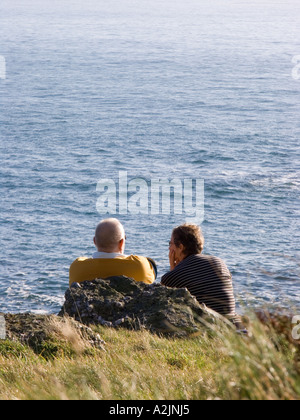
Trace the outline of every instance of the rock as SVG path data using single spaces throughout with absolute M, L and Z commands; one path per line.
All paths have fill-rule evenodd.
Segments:
M 198 332 L 211 327 L 216 324 L 225 323 L 231 328 L 232 324 L 220 315 L 209 309 L 204 305 L 200 305 L 187 289 L 178 289 L 168 288 L 159 284 L 148 285 L 122 276 L 96 280 L 81 283 L 80 287 L 70 288 L 66 291 L 64 304 L 60 312 L 60 316 L 67 315 L 86 325 L 99 324 L 111 327 L 123 327 L 131 329 L 138 329 L 145 328 L 156 333 L 183 336 Z
M 72 352 L 82 351 L 88 347 L 92 347 L 100 349 L 104 349 L 104 341 L 90 328 L 79 323 L 73 319 L 68 317 L 59 317 L 55 315 L 39 315 L 28 313 L 21 314 L 3 314 L 5 321 L 6 340 L 17 341 L 32 348 L 36 353 L 55 356 L 55 352 L 63 349 Z

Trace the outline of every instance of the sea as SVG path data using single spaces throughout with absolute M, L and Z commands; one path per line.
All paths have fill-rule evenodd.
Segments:
M 70 264 L 79 256 L 91 256 L 94 252 L 93 235 L 98 222 L 105 217 L 116 217 L 124 224 L 127 237 L 125 253 L 143 255 L 155 259 L 158 265 L 158 280 L 169 270 L 168 245 L 173 227 L 186 222 L 186 215 L 171 211 L 152 212 L 136 200 L 136 210 L 140 205 L 143 211 L 122 212 L 109 206 L 108 196 L 106 213 L 98 206 L 108 189 L 101 190 L 104 181 L 118 190 L 120 174 L 126 175 L 129 182 L 151 185 L 154 180 L 204 182 L 203 218 L 199 219 L 206 241 L 204 253 L 224 258 L 232 274 L 236 300 L 240 311 L 261 307 L 285 308 L 300 314 L 300 221 L 300 153 L 299 149 L 300 129 L 300 0 L 60 0 L 0 0 L 0 312 L 57 313 L 64 301 Z M 131 206 L 134 210 L 134 197 L 131 190 Z

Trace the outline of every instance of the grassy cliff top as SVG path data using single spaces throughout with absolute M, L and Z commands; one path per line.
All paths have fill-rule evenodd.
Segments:
M 231 330 L 222 331 L 219 326 L 215 331 L 196 333 L 184 338 L 173 338 L 161 337 L 145 330 L 137 331 L 104 327 L 94 327 L 105 344 L 102 348 L 95 348 L 74 330 L 72 324 L 63 323 L 63 328 L 56 325 L 55 334 L 50 341 L 45 341 L 38 351 L 16 341 L 0 340 L 0 399 L 139 399 L 188 399 L 300 399 L 300 362 L 299 341 L 291 340 L 288 326 L 279 322 L 261 322 L 254 317 L 250 324 L 252 337 L 239 336 Z

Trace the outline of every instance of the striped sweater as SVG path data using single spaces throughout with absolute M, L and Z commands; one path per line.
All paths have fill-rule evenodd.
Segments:
M 232 320 L 235 324 L 241 320 L 236 313 L 236 308 L 232 282 L 232 276 L 224 261 L 217 257 L 198 254 L 200 255 L 192 255 L 188 257 L 176 266 L 175 269 L 165 274 L 162 278 L 161 283 L 166 286 L 177 288 L 187 288 L 192 295 L 195 296 L 199 303 L 203 303 L 208 307 Z

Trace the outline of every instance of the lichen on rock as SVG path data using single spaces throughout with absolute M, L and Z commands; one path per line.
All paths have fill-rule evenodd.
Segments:
M 43 355 L 46 358 L 55 357 L 57 353 L 69 355 L 82 352 L 91 347 L 100 349 L 104 349 L 104 341 L 100 338 L 99 334 L 95 333 L 92 329 L 80 323 L 69 317 L 59 317 L 56 315 L 40 315 L 27 313 L 21 314 L 4 314 L 6 334 L 6 339 L 15 342 L 19 342 L 32 348 L 35 353 Z
M 123 276 L 119 276 L 73 284 L 66 292 L 64 304 L 60 312 L 59 316 L 67 315 L 86 325 L 99 324 L 111 327 L 123 327 L 131 329 L 138 329 L 145 328 L 156 333 L 180 336 L 184 336 L 210 328 L 217 324 L 223 323 L 231 325 L 225 318 L 201 304 L 191 295 L 187 289 L 178 289 L 168 288 L 159 284 L 148 285 Z

